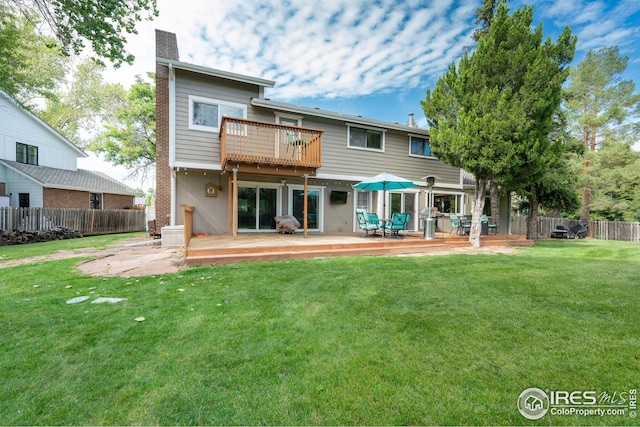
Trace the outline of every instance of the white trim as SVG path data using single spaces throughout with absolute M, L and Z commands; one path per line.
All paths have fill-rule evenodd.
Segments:
M 431 155 L 425 155 L 415 154 L 411 152 L 411 140 L 413 137 L 427 140 L 428 141 L 430 147 L 430 142 L 428 136 L 413 134 L 409 134 L 408 137 L 409 143 L 408 145 L 409 157 L 421 158 L 426 159 L 433 159 L 438 160 L 435 156 Z
M 276 86 L 274 81 L 253 77 L 206 67 L 161 57 L 156 57 L 156 62 L 165 65 L 170 65 L 177 69 L 189 71 L 210 76 L 222 78 L 235 81 L 257 85 L 261 87 L 272 87 Z
M 205 163 L 186 161 L 177 161 L 171 166 L 176 168 L 191 169 L 200 169 L 209 170 L 220 171 L 223 169 L 219 163 Z
M 313 108 L 273 101 L 268 99 L 256 98 L 251 98 L 251 104 L 255 106 L 267 108 L 278 109 L 293 113 L 301 114 L 308 116 L 324 118 L 348 122 L 360 125 L 381 127 L 390 130 L 398 130 L 403 132 L 419 134 L 429 135 L 429 130 L 418 128 L 397 123 L 388 122 L 356 116 L 333 112 L 317 108 Z
M 384 154 L 385 150 L 386 130 L 384 129 L 367 126 L 347 123 L 347 148 L 350 149 L 361 150 L 375 152 Z M 375 148 L 355 146 L 351 145 L 351 138 L 350 136 L 352 127 L 358 129 L 369 130 L 381 133 L 381 148 Z
M 177 204 L 177 174 L 175 170 L 171 170 L 171 179 L 170 183 L 171 187 L 170 214 L 170 226 L 176 226 Z M 165 223 L 163 219 L 161 219 L 161 223 Z
M 210 105 L 214 105 L 218 107 L 223 106 L 227 106 L 242 110 L 243 114 L 241 118 L 246 119 L 248 106 L 245 104 L 236 103 L 217 99 L 209 98 L 193 95 L 189 95 L 188 100 L 189 100 L 188 107 L 188 115 L 189 129 L 215 133 L 220 133 L 220 125 L 223 115 L 220 107 L 217 110 L 217 125 L 216 127 L 197 124 L 193 124 L 194 103 L 198 103 Z
M 277 183 L 254 181 L 238 181 L 238 188 L 244 187 L 245 188 L 253 188 L 257 190 L 264 188 L 267 189 L 274 189 L 277 191 L 276 198 L 276 216 L 282 216 L 282 184 Z M 238 233 L 274 232 L 278 231 L 275 229 L 261 229 L 257 227 L 259 218 L 256 216 L 256 226 L 252 229 L 238 228 Z M 256 191 L 256 196 L 258 197 L 260 191 Z M 238 215 L 237 211 L 234 215 Z
M 176 120 L 175 116 L 176 110 L 176 93 L 175 70 L 173 69 L 171 64 L 169 64 L 169 165 L 171 168 L 175 164 L 176 158 Z
M 308 231 L 317 232 L 324 232 L 324 218 L 325 202 L 324 202 L 326 186 L 308 185 L 308 190 L 318 190 L 320 194 L 318 198 L 319 203 L 318 210 L 318 219 L 317 219 L 319 228 L 315 229 L 308 228 Z M 287 184 L 287 195 L 288 201 L 287 212 L 293 215 L 293 190 L 304 190 L 304 185 L 296 184 Z M 300 231 L 299 232 L 303 231 L 304 225 L 305 224 L 301 224 L 301 228 L 296 231 Z
M 278 112 L 280 111 L 276 111 L 274 113 L 275 115 L 275 119 L 276 123 L 281 124 L 281 118 L 284 119 L 292 120 L 293 121 L 297 121 L 297 127 L 302 127 L 302 124 L 303 116 L 286 113 Z

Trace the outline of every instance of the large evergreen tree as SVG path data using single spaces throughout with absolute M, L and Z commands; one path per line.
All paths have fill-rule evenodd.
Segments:
M 621 55 L 617 46 L 589 51 L 583 61 L 571 72 L 570 81 L 565 94 L 566 99 L 564 105 L 569 110 L 573 133 L 583 141 L 586 152 L 583 171 L 582 207 L 580 221 L 588 221 L 590 217 L 593 179 L 592 170 L 599 150 L 608 143 L 632 143 L 637 136 L 638 126 L 638 116 L 640 112 L 640 95 L 634 94 L 635 86 L 634 81 L 621 79 L 622 73 L 626 70 L 629 58 Z M 600 208 L 607 204 L 598 203 Z
M 475 190 L 472 205 L 472 225 L 469 240 L 475 247 L 480 246 L 481 216 L 484 208 L 486 184 L 490 181 L 517 183 L 522 179 L 533 183 L 542 176 L 551 163 L 543 154 L 551 147 L 548 137 L 554 126 L 553 118 L 561 100 L 561 88 L 568 75 L 567 65 L 573 58 L 576 39 L 566 27 L 555 44 L 549 39 L 543 40 L 542 25 L 532 30 L 533 8 L 526 6 L 510 15 L 507 6 L 501 1 L 486 35 L 481 37 L 473 54 L 463 56 L 458 66 L 452 64 L 446 74 L 438 80 L 433 90 L 428 90 L 422 105 L 431 129 L 431 144 L 433 153 L 453 166 L 461 167 L 475 176 Z

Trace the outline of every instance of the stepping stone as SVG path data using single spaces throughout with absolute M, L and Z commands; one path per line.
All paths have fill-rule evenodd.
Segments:
M 114 304 L 123 301 L 127 300 L 127 298 L 123 298 L 105 297 L 101 297 L 92 301 L 91 304 L 105 303 L 109 303 Z
M 80 303 L 86 301 L 91 297 L 87 296 L 79 296 L 66 301 L 66 304 L 75 304 Z

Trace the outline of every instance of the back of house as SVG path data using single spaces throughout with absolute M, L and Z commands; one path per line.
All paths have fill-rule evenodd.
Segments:
M 270 100 L 265 97 L 265 91 L 275 86 L 273 81 L 181 62 L 175 34 L 156 30 L 156 102 L 157 112 L 156 217 L 169 225 L 184 224 L 182 205 L 193 207 L 193 233 L 215 234 L 276 231 L 275 216 L 292 215 L 311 232 L 358 232 L 356 209 L 365 209 L 385 219 L 397 212 L 410 213 L 408 230 L 421 230 L 420 212 L 435 207 L 440 214 L 467 212 L 463 171 L 445 164 L 433 156 L 430 150 L 428 131 L 415 126 L 387 122 Z M 417 185 L 413 188 L 385 191 L 358 191 L 352 185 L 382 172 L 387 172 L 411 180 Z M 434 187 L 427 186 L 426 176 L 436 177 Z M 305 197 L 307 214 L 304 219 Z

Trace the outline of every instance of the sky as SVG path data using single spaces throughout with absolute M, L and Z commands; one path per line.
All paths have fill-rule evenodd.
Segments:
M 427 127 L 420 103 L 449 65 L 473 47 L 475 12 L 483 0 L 295 0 L 192 0 L 186 1 L 158 0 L 159 18 L 137 24 L 138 35 L 128 35 L 127 50 L 136 56 L 133 66 L 125 65 L 105 72 L 105 80 L 129 86 L 136 76 L 155 71 L 155 28 L 176 33 L 180 61 L 236 73 L 274 80 L 276 87 L 266 89 L 265 96 L 273 100 L 398 123 L 406 123 L 412 111 L 419 126 Z M 531 0 L 526 3 L 534 7 L 534 27 L 542 22 L 544 34 L 554 41 L 566 25 L 579 37 L 573 66 L 579 64 L 589 50 L 616 45 L 630 59 L 624 78 L 634 80 L 640 89 L 640 0 Z M 94 158 L 80 162 L 79 167 L 104 171 L 123 181 L 127 170 L 112 167 Z M 154 184 L 126 180 L 127 185 L 146 189 Z M 507 5 L 513 10 L 522 6 L 522 0 L 510 0 Z

